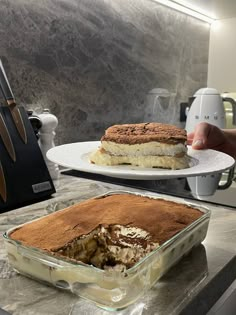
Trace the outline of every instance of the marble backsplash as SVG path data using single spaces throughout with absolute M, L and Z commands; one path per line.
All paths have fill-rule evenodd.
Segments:
M 108 126 L 117 123 L 131 123 L 147 121 L 158 121 L 181 125 L 179 121 L 180 102 L 185 101 L 199 88 L 206 85 L 207 77 L 209 38 L 209 28 L 208 24 L 149 0 L 0 0 L 0 55 L 17 101 L 28 109 L 32 109 L 39 114 L 43 108 L 49 108 L 58 118 L 59 122 L 56 139 L 57 144 L 89 140 L 97 140 Z M 172 94 L 171 101 L 161 106 L 153 107 L 152 102 L 148 102 L 147 93 L 154 88 L 168 89 Z

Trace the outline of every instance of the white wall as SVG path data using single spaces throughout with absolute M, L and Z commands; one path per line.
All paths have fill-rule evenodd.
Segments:
M 232 92 L 232 91 L 236 92 L 236 17 L 233 18 L 220 20 L 213 23 L 211 27 L 210 34 L 209 58 L 208 69 L 208 87 L 212 87 L 216 88 L 220 92 L 226 92 L 224 91 Z

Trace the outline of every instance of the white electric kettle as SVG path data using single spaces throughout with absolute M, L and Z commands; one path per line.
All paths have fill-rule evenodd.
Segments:
M 223 129 L 226 125 L 224 102 L 229 102 L 232 106 L 234 114 L 236 107 L 236 103 L 234 99 L 229 97 L 222 97 L 216 89 L 212 88 L 202 88 L 194 94 L 194 99 L 192 103 L 190 108 L 188 108 L 186 112 L 187 116 L 185 129 L 188 133 L 192 132 L 197 124 L 204 121 Z M 223 186 L 218 186 L 221 179 L 221 173 L 203 176 L 191 177 L 187 178 L 188 183 L 192 193 L 196 198 L 201 199 L 207 199 L 214 194 L 217 188 L 222 189 L 229 187 L 232 181 L 232 170 L 229 174 L 227 181 Z M 235 121 L 235 117 L 233 117 L 233 124 Z
M 225 128 L 226 124 L 225 112 L 224 103 L 222 102 L 229 102 L 232 106 L 234 114 L 236 107 L 236 103 L 234 99 L 229 97 L 222 97 L 216 89 L 212 88 L 200 88 L 194 95 L 194 99 L 192 103 L 190 108 L 187 108 L 186 114 L 187 114 L 186 124 L 185 128 L 188 133 L 192 132 L 197 124 L 204 121 L 219 127 L 220 128 Z M 232 118 L 235 119 L 235 117 Z

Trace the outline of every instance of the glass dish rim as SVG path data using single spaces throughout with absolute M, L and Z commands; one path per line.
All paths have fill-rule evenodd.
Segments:
M 137 195 L 154 199 L 162 199 L 193 207 L 201 211 L 203 215 L 179 232 L 145 256 L 129 269 L 125 269 L 124 271 L 126 275 L 133 272 L 137 269 L 149 259 L 153 256 L 163 251 L 174 243 L 176 239 L 179 239 L 184 234 L 206 220 L 210 218 L 211 212 L 209 208 L 205 206 L 196 204 L 185 200 L 182 202 L 173 199 L 176 198 L 166 195 L 169 197 L 159 195 L 155 195 L 151 193 L 143 193 L 135 192 L 124 190 L 112 190 L 105 193 L 92 197 L 86 200 L 100 198 L 104 196 L 108 196 L 114 194 L 130 194 Z M 28 251 L 32 251 L 32 257 L 34 253 L 35 254 L 40 254 L 45 257 L 49 259 L 58 261 L 69 265 L 74 268 L 79 267 L 83 267 L 95 270 L 96 272 L 105 273 L 117 273 L 117 271 L 112 269 L 106 270 L 98 268 L 92 265 L 87 264 L 82 262 L 78 262 L 54 255 L 49 252 L 43 250 L 38 248 L 24 245 L 19 241 L 10 238 L 9 233 L 22 226 L 31 222 L 35 221 L 52 214 L 50 213 L 46 215 L 24 223 L 9 229 L 3 233 L 3 238 L 7 241 L 12 242 L 15 246 L 19 246 L 24 249 Z M 66 208 L 57 211 L 62 211 Z M 78 204 L 81 202 L 83 201 L 79 201 Z M 122 274 L 122 270 L 120 273 Z

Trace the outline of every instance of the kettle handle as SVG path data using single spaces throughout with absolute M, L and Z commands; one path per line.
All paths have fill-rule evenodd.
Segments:
M 217 189 L 219 190 L 223 190 L 226 189 L 231 186 L 232 182 L 233 182 L 234 178 L 235 167 L 233 167 L 228 171 L 227 178 L 227 179 L 225 183 L 221 184 L 219 182 L 218 187 Z
M 229 97 L 223 97 L 222 100 L 223 98 L 223 102 L 227 102 L 231 103 L 232 107 L 233 119 L 232 117 L 233 122 L 232 120 L 233 125 L 236 125 L 236 103 L 234 99 Z

